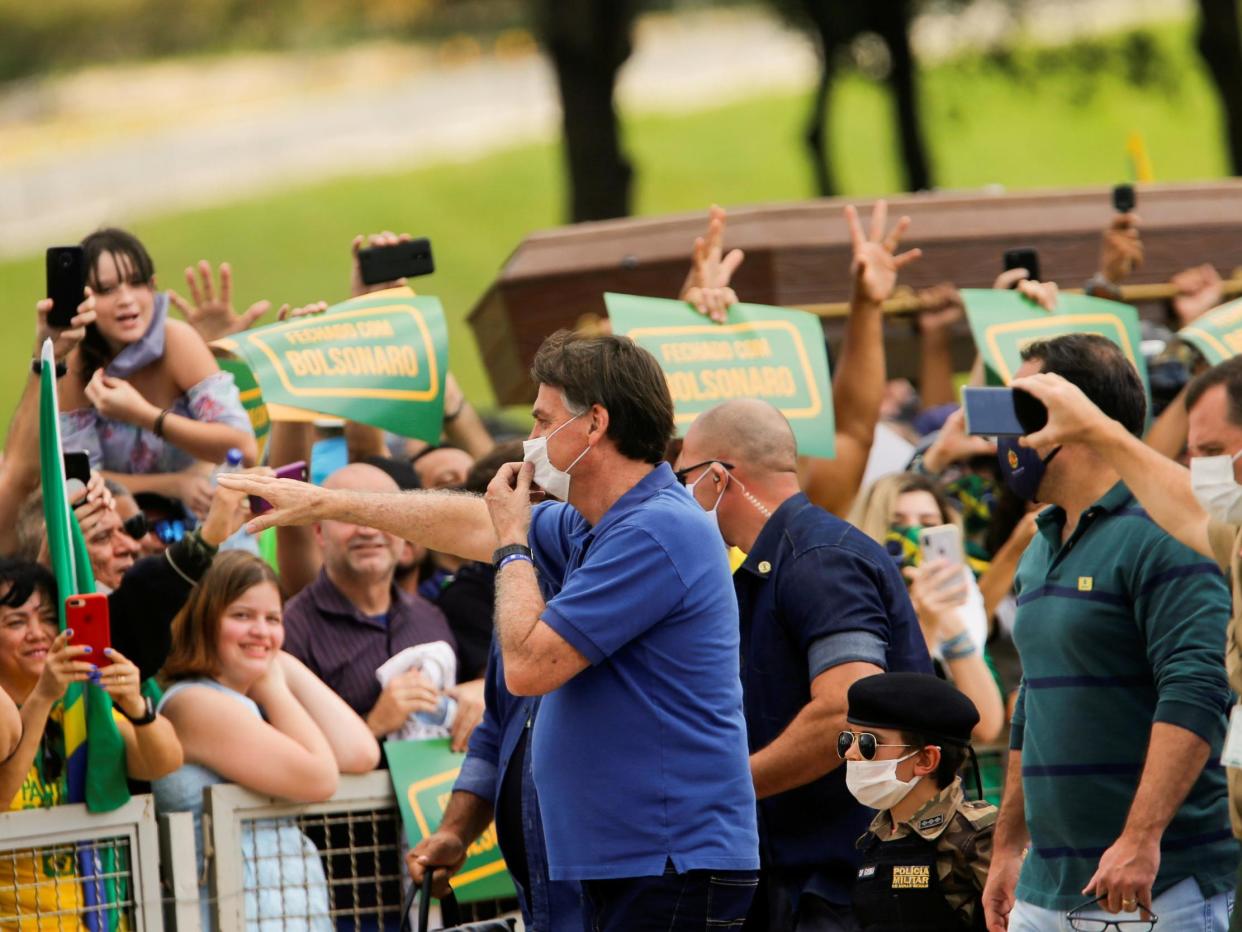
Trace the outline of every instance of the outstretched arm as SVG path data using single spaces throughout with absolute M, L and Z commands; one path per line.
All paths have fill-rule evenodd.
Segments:
M 1054 445 L 1070 442 L 1088 443 L 1120 476 L 1153 520 L 1182 543 L 1205 556 L 1215 559 L 1208 533 L 1209 518 L 1192 491 L 1189 471 L 1132 435 L 1118 422 L 1109 418 L 1073 384 L 1055 374 L 1042 373 L 1014 381 L 1014 387 L 1025 389 L 1045 404 L 1049 413 L 1048 424 L 1040 431 L 1021 440 L 1024 446 Z
M 901 238 L 911 222 L 903 216 L 886 235 L 887 203 L 878 200 L 872 214 L 870 235 L 865 237 L 854 206 L 844 208 L 853 243 L 851 273 L 853 281 L 849 312 L 839 362 L 832 382 L 837 439 L 836 459 L 801 458 L 799 471 L 803 486 L 812 501 L 837 515 L 846 514 L 862 480 L 877 425 L 886 381 L 886 362 L 883 338 L 883 302 L 893 294 L 899 270 L 922 255 L 918 248 L 896 255 Z
M 251 520 L 246 526 L 253 534 L 271 526 L 293 526 L 335 520 L 379 529 L 435 550 L 478 562 L 489 562 L 498 544 L 486 504 L 481 497 L 465 493 L 434 490 L 422 490 L 404 493 L 375 493 L 326 489 L 294 480 L 238 474 L 224 474 L 217 479 L 221 486 L 261 497 L 273 505 L 272 510 Z

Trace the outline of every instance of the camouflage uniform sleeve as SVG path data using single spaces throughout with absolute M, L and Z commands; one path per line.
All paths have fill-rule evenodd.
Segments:
M 988 807 L 982 811 L 958 811 L 950 827 L 939 837 L 937 862 L 942 891 L 949 906 L 962 917 L 964 928 L 972 928 L 980 905 L 980 898 L 990 866 L 995 818 L 995 808 Z

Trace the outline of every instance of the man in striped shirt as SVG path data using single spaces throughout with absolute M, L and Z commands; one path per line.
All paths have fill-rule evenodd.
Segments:
M 1161 927 L 1225 930 L 1238 851 L 1229 829 L 1225 776 L 1218 763 L 1230 696 L 1221 653 L 1230 609 L 1228 588 L 1217 567 L 1163 532 L 1138 505 L 1115 471 L 1088 446 L 1077 443 L 1030 447 L 1002 438 L 998 448 L 1002 472 L 1018 494 L 1054 505 L 1038 517 L 1039 532 L 1022 559 L 1017 576 L 1019 610 L 1014 633 L 1025 675 L 1013 721 L 1009 771 L 984 900 L 989 930 L 1069 930 L 1068 911 L 1078 916 L 1146 910 L 1159 914 Z M 1144 391 L 1138 374 L 1114 344 L 1098 336 L 1076 334 L 1030 345 L 1018 375 L 1053 372 L 1076 385 L 1107 414 L 1138 435 L 1145 423 Z

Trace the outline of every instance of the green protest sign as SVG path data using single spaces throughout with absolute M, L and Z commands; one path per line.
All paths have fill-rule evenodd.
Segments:
M 665 374 L 674 403 L 676 424 L 680 435 L 700 413 L 734 397 L 766 400 L 781 410 L 793 427 L 800 454 L 829 458 L 835 455 L 835 426 L 828 364 L 822 328 L 817 317 L 808 313 L 761 305 L 735 304 L 722 325 L 710 321 L 681 301 L 609 293 L 604 296 L 614 333 L 627 335 L 654 355 Z
M 1242 298 L 1220 306 L 1206 313 L 1178 332 L 1178 337 L 1198 349 L 1211 365 L 1216 365 L 1242 352 Z
M 238 389 L 242 404 L 248 415 L 258 443 L 260 460 L 261 460 L 270 429 L 270 416 L 263 399 L 261 390 L 248 365 L 240 360 L 226 357 L 219 357 L 217 361 L 221 369 L 231 374 Z
M 404 741 L 387 741 L 383 745 L 409 845 L 414 846 L 438 828 L 464 757 L 451 751 L 448 738 Z M 514 897 L 516 893 L 498 846 L 494 821 L 467 850 L 467 858 L 462 868 L 453 878 L 452 885 L 459 901 L 468 902 Z
M 416 296 L 406 287 L 366 295 L 329 308 L 327 312 L 254 329 L 212 344 L 242 360 L 252 371 L 272 419 L 286 419 L 313 412 L 344 418 L 435 443 L 441 435 L 447 355 L 447 330 L 438 298 Z
M 1140 351 L 1141 338 L 1137 311 L 1132 306 L 1084 295 L 1060 294 L 1056 310 L 1047 312 L 1014 290 L 962 289 L 961 293 L 976 346 L 989 370 L 1004 384 L 1008 385 L 1022 363 L 1021 352 L 1029 343 L 1072 333 L 1091 333 L 1101 335 L 1116 343 L 1138 371 L 1146 388 L 1148 380 L 1145 360 Z

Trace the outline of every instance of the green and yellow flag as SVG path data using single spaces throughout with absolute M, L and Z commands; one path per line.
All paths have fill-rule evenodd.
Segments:
M 116 809 L 129 801 L 123 741 L 113 719 L 110 696 L 96 684 L 72 683 L 62 699 L 66 790 L 70 802 L 85 802 L 89 811 L 104 812 Z M 43 346 L 40 404 L 40 455 L 44 513 L 50 558 L 60 597 L 58 609 L 60 630 L 65 628 L 65 599 L 71 595 L 96 591 L 84 538 L 67 500 L 59 425 L 54 356 L 50 339 Z M 78 852 L 78 874 L 87 908 L 83 916 L 91 932 L 113 932 L 121 922 L 120 911 L 107 905 L 120 901 L 124 870 L 116 863 L 117 851 L 83 846 Z

